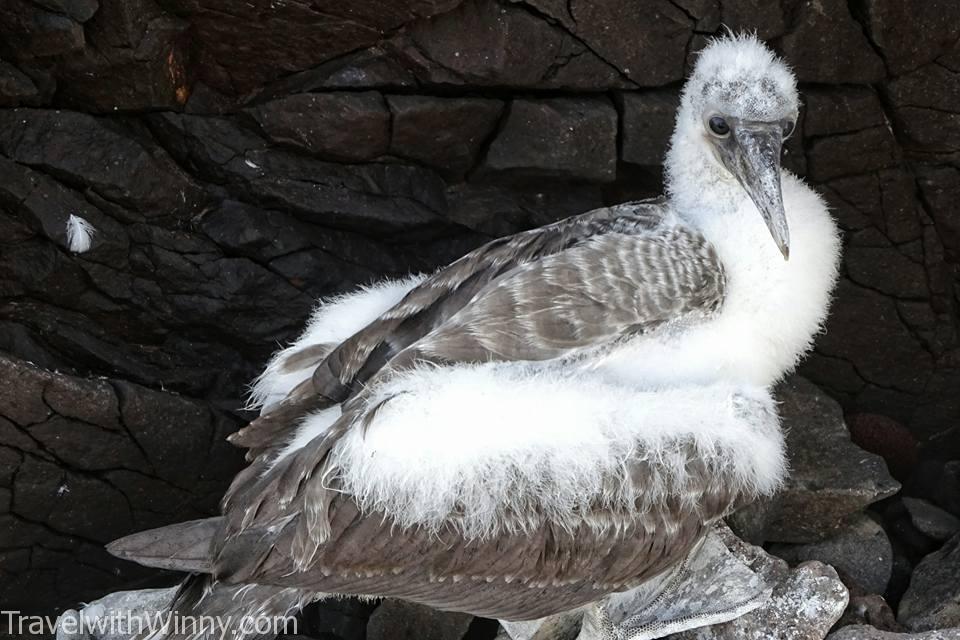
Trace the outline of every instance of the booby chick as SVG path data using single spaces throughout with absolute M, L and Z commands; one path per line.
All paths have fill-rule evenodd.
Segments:
M 254 389 L 262 415 L 230 439 L 247 450 L 251 465 L 237 476 L 222 503 L 222 516 L 131 536 L 111 545 L 111 552 L 149 565 L 192 571 L 172 606 L 180 614 L 243 615 L 284 613 L 329 594 L 394 597 L 506 620 L 528 620 L 571 609 L 641 583 L 681 561 L 713 522 L 740 505 L 775 490 L 783 474 L 782 440 L 768 388 L 796 365 L 824 321 L 838 266 L 838 232 L 822 201 L 807 185 L 780 167 L 781 145 L 794 128 L 799 105 L 795 79 L 787 66 L 751 35 L 716 39 L 700 54 L 683 93 L 666 165 L 666 197 L 609 207 L 491 242 L 431 275 L 379 285 L 320 307 L 300 340 L 274 358 Z

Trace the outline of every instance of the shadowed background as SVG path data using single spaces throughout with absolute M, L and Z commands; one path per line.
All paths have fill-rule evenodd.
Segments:
M 696 51 L 723 25 L 757 31 L 794 65 L 805 104 L 784 164 L 816 185 L 829 202 L 846 235 L 843 274 L 830 323 L 801 372 L 842 403 L 857 444 L 882 454 L 901 481 L 943 483 L 943 461 L 960 457 L 960 347 L 957 336 L 957 268 L 960 256 L 960 4 L 951 0 L 521 0 L 351 0 L 4 0 L 0 10 L 0 570 L 2 608 L 48 613 L 113 590 L 147 585 L 151 573 L 108 558 L 100 545 L 129 532 L 210 513 L 241 458 L 222 439 L 242 422 L 245 387 L 275 348 L 295 336 L 317 297 L 345 291 L 363 283 L 440 266 L 490 239 L 600 206 L 661 192 L 660 163 L 672 126 L 679 85 Z M 67 251 L 66 222 L 72 213 L 96 227 L 92 249 L 79 255 Z

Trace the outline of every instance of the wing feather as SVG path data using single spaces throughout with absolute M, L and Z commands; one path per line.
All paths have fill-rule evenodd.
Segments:
M 549 225 L 490 242 L 427 278 L 384 314 L 330 351 L 317 365 L 311 378 L 296 387 L 287 398 L 230 438 L 231 443 L 252 448 L 247 458 L 253 458 L 272 449 L 267 443 L 285 433 L 304 415 L 345 401 L 405 349 L 423 338 L 471 303 L 476 294 L 497 278 L 523 265 L 564 251 L 609 233 L 639 233 L 648 231 L 659 225 L 665 212 L 662 199 L 624 204 L 596 210 Z
M 320 436 L 274 465 L 263 455 L 235 479 L 223 502 L 224 520 L 213 552 L 217 580 L 274 584 L 322 592 L 396 596 L 438 607 L 507 619 L 529 619 L 577 606 L 656 574 L 684 555 L 711 521 L 726 512 L 737 499 L 704 468 L 702 489 L 638 520 L 603 512 L 584 514 L 583 525 L 570 532 L 544 520 L 533 530 L 509 527 L 491 540 L 464 539 L 452 512 L 449 527 L 437 532 L 416 528 L 400 529 L 383 513 L 361 514 L 349 495 L 342 494 L 330 455 L 344 434 L 364 421 L 367 395 L 387 376 L 426 361 L 439 364 L 499 360 L 543 361 L 597 347 L 697 315 L 713 314 L 723 302 L 724 272 L 715 251 L 699 234 L 679 226 L 657 225 L 664 211 L 652 204 L 631 215 L 632 209 L 611 210 L 493 243 L 423 281 L 382 316 L 328 353 L 309 380 L 273 411 L 256 421 L 264 433 L 278 434 L 276 424 L 292 425 L 316 408 L 342 403 L 343 415 Z M 633 467 L 631 481 L 643 483 L 642 464 Z

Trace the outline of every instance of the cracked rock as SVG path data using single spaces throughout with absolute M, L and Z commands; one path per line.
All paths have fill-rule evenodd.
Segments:
M 45 554 L 33 553 L 25 563 L 22 554 L 5 555 L 0 562 L 5 575 L 0 585 L 0 600 L 28 612 L 46 606 L 54 609 L 67 598 L 73 602 L 98 595 L 104 587 L 143 577 L 147 572 L 110 558 L 100 545 L 128 533 L 190 517 L 208 515 L 239 465 L 240 455 L 219 444 L 237 423 L 200 402 L 122 382 L 79 378 L 45 370 L 0 353 L 0 428 L 0 453 L 0 463 L 9 475 L 0 474 L 0 486 L 13 502 L 0 512 L 0 538 L 9 549 L 35 546 L 48 550 Z
M 350 162 L 374 159 L 386 152 L 390 141 L 390 115 L 382 96 L 376 92 L 334 92 L 318 94 L 299 94 L 272 101 L 251 109 L 254 117 L 269 138 L 280 145 L 290 145 L 325 158 Z
M 950 0 L 868 0 L 860 4 L 866 19 L 866 23 L 871 39 L 882 53 L 888 69 L 894 75 L 901 75 L 937 58 L 960 38 L 960 5 Z
M 817 2 L 806 2 L 798 3 L 793 29 L 784 35 L 780 42 L 780 47 L 792 66 L 801 82 L 835 83 L 858 82 L 876 82 L 884 79 L 885 71 L 883 61 L 873 49 L 861 27 L 850 13 L 846 2 L 842 0 L 821 0 Z
M 503 103 L 498 100 L 475 98 L 441 98 L 397 95 L 387 97 L 393 120 L 390 153 L 417 161 L 436 169 L 449 178 L 456 180 L 463 177 L 476 163 L 479 152 L 493 131 L 503 109 Z
M 612 181 L 616 176 L 616 160 L 617 112 L 610 103 L 602 99 L 578 98 L 559 98 L 544 100 L 516 100 L 512 103 L 504 125 L 489 149 L 484 168 L 492 172 L 509 172 L 513 175 L 531 175 L 570 178 L 601 182 Z

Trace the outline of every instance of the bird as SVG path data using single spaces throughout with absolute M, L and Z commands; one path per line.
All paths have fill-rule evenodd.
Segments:
M 838 274 L 839 232 L 824 202 L 811 187 L 781 167 L 782 144 L 795 130 L 801 102 L 791 68 L 754 35 L 729 33 L 714 39 L 699 53 L 683 88 L 665 163 L 664 196 L 610 206 L 492 241 L 433 273 L 382 283 L 320 306 L 298 341 L 276 354 L 253 388 L 260 416 L 228 439 L 245 450 L 250 464 L 235 477 L 221 504 L 221 515 L 128 536 L 107 546 L 114 555 L 144 564 L 192 572 L 178 590 L 170 609 L 186 615 L 285 614 L 328 595 L 388 597 L 505 620 L 530 620 L 569 610 L 641 583 L 681 562 L 715 521 L 759 495 L 775 491 L 783 474 L 782 438 L 768 390 L 796 366 L 823 327 Z

